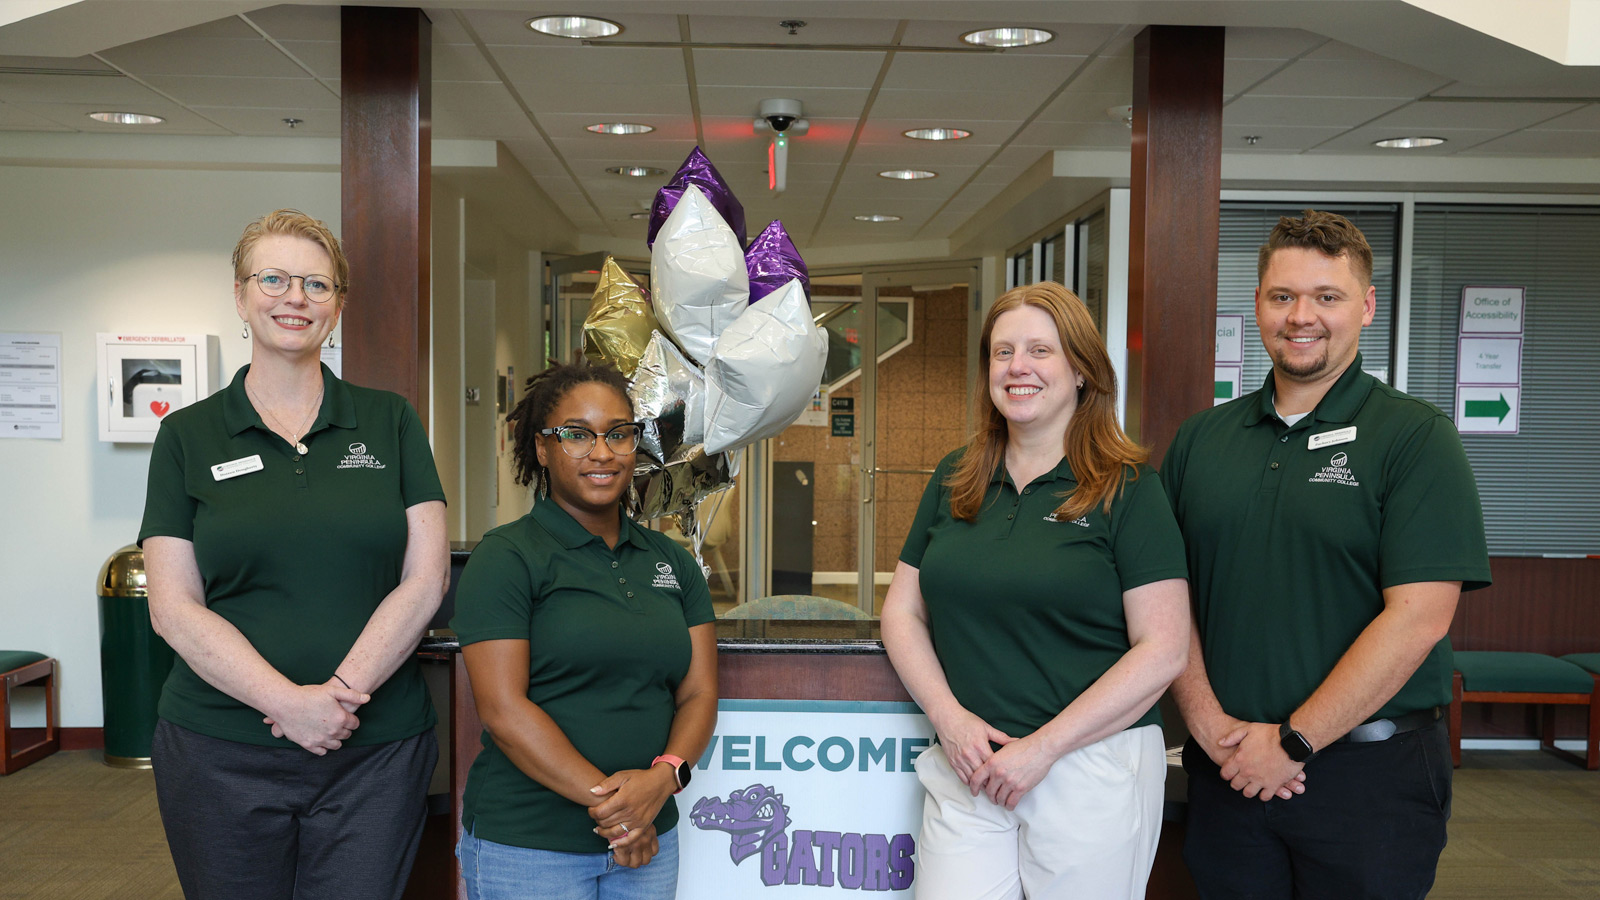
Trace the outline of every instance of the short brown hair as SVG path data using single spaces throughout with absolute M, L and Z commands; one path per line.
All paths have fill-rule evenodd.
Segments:
M 1258 253 L 1258 283 L 1262 281 L 1273 253 L 1280 249 L 1293 247 L 1311 249 L 1333 258 L 1347 255 L 1352 270 L 1364 287 L 1370 286 L 1373 268 L 1373 256 L 1371 248 L 1362 232 L 1345 217 L 1329 212 L 1306 209 L 1301 218 L 1281 217 Z
M 282 235 L 303 238 L 317 244 L 329 255 L 336 271 L 330 273 L 310 273 L 331 275 L 335 280 L 335 299 L 341 309 L 349 288 L 349 264 L 341 249 L 339 240 L 323 222 L 295 209 L 283 208 L 274 211 L 247 225 L 233 252 L 232 259 L 236 281 L 241 281 L 250 275 L 250 255 L 255 245 L 264 237 L 271 235 Z

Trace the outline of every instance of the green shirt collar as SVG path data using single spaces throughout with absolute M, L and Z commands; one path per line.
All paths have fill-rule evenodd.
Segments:
M 1049 474 L 1051 479 L 1077 484 L 1066 456 L 1064 454 L 1061 459 Z M 1003 484 L 1009 479 L 1003 456 L 991 476 L 990 484 Z
M 592 541 L 601 541 L 600 537 L 589 532 L 555 501 L 547 499 L 533 503 L 530 515 L 564 548 L 571 551 Z M 640 549 L 650 549 L 643 535 L 637 533 L 640 527 L 625 514 L 619 514 L 620 524 L 618 545 L 629 543 Z
M 354 402 L 347 384 L 333 375 L 327 365 L 323 364 L 321 368 L 324 386 L 322 403 L 316 419 L 307 434 L 313 434 L 325 427 L 355 428 L 357 424 Z M 230 384 L 224 389 L 223 406 L 224 424 L 230 436 L 236 436 L 255 426 L 270 431 L 249 399 L 245 386 L 245 377 L 251 367 L 247 364 L 238 371 Z
M 1363 371 L 1359 352 L 1351 364 L 1312 411 L 1302 421 L 1310 420 L 1333 423 L 1351 422 L 1363 404 L 1377 380 Z M 1273 373 L 1269 370 L 1262 389 L 1257 392 L 1257 409 L 1243 421 L 1245 426 L 1252 426 L 1266 420 L 1279 420 L 1275 406 Z

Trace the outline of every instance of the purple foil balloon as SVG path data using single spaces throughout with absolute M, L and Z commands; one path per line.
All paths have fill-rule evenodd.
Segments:
M 678 203 L 687 185 L 694 184 L 699 187 L 742 244 L 745 239 L 745 216 L 743 208 L 724 179 L 700 149 L 695 147 L 670 181 L 657 191 L 652 207 L 647 232 L 647 245 L 652 246 L 661 227 Z
M 807 266 L 779 220 L 773 220 L 752 242 L 745 255 L 750 287 L 750 303 L 754 303 L 782 287 L 791 280 L 798 279 L 809 303 L 809 280 Z

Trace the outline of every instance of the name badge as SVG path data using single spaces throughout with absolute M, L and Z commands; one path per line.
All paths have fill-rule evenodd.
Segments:
M 1355 440 L 1357 435 L 1357 426 L 1350 426 L 1345 428 L 1313 435 L 1308 438 L 1308 449 L 1314 449 L 1347 443 Z
M 222 481 L 242 475 L 263 470 L 264 466 L 261 456 L 258 454 L 211 466 L 211 471 L 215 481 Z

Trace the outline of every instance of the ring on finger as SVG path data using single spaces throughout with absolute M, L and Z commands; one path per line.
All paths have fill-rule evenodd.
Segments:
M 629 829 L 625 822 L 619 825 L 621 829 L 624 836 L 629 835 Z

